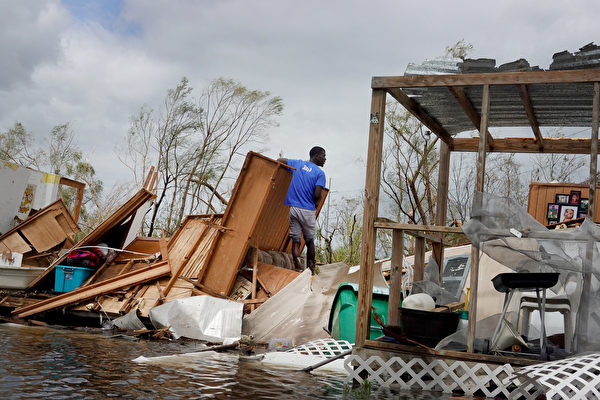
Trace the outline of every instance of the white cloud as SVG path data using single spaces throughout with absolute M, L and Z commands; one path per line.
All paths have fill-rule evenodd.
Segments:
M 159 108 L 166 91 L 176 85 L 184 75 L 198 91 L 210 80 L 221 76 L 235 79 L 252 89 L 267 90 L 283 98 L 285 109 L 279 127 L 271 129 L 266 155 L 276 157 L 280 150 L 288 157 L 304 157 L 312 145 L 320 144 L 328 150 L 328 159 L 325 169 L 336 190 L 360 192 L 363 187 L 370 103 L 370 80 L 373 75 L 402 75 L 407 64 L 442 55 L 446 47 L 461 39 L 474 44 L 473 57 L 497 58 L 498 64 L 524 58 L 547 69 L 553 53 L 563 50 L 574 51 L 591 41 L 597 41 L 597 21 L 600 5 L 593 1 L 531 3 L 513 0 L 492 2 L 458 1 L 391 2 L 387 1 L 294 1 L 290 0 L 155 1 L 125 0 L 120 14 L 103 14 L 95 21 L 92 15 L 73 15 L 58 1 L 1 3 L 0 9 L 0 132 L 18 120 L 41 138 L 55 125 L 70 121 L 82 147 L 91 153 L 98 174 L 106 181 L 126 177 L 128 172 L 116 159 L 113 148 L 127 132 L 129 117 L 143 105 Z M 106 21 L 107 15 L 116 18 L 113 24 Z

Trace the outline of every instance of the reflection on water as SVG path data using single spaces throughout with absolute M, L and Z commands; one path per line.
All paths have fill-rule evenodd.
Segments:
M 113 338 L 96 333 L 6 324 L 0 324 L 0 348 L 3 354 L 0 364 L 0 398 L 22 399 L 49 397 L 53 399 L 100 398 L 136 398 L 161 399 L 194 398 L 309 399 L 356 399 L 357 392 L 344 387 L 343 377 L 336 375 L 309 374 L 288 369 L 263 368 L 261 364 L 252 357 L 241 356 L 234 352 L 218 353 L 208 352 L 191 360 L 184 357 L 156 362 L 140 363 L 131 361 L 141 356 L 154 357 L 183 353 L 196 352 L 204 347 L 201 343 L 177 343 Z M 370 398 L 419 399 L 436 399 L 449 397 L 425 392 L 394 392 L 389 390 L 373 388 Z

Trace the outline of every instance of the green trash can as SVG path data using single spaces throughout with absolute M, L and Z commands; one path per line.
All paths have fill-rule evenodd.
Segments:
M 355 343 L 356 318 L 357 312 L 358 290 L 358 284 L 354 283 L 342 283 L 338 288 L 332 304 L 327 328 L 332 337 L 337 340 L 346 340 L 352 343 Z M 376 308 L 377 313 L 382 319 L 384 323 L 387 323 L 389 289 L 385 287 L 373 287 L 373 295 L 372 306 Z M 371 312 L 369 339 L 375 339 L 384 335 L 381 326 L 376 322 Z

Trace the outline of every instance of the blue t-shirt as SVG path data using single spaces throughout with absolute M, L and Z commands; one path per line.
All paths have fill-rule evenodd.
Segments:
M 309 161 L 288 159 L 287 164 L 297 169 L 292 171 L 293 175 L 284 204 L 305 209 L 314 210 L 316 209 L 313 198 L 315 186 L 325 187 L 326 181 L 324 172 L 315 164 Z

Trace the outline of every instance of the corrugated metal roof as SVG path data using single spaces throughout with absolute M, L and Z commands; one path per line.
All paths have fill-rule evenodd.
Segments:
M 535 83 L 525 85 L 539 126 L 565 127 L 590 127 L 592 119 L 593 82 L 578 82 L 574 83 Z M 420 107 L 452 135 L 477 129 L 447 86 L 431 86 L 403 88 L 403 92 L 418 103 Z M 531 67 L 526 60 L 521 59 L 495 67 L 496 61 L 492 59 L 468 59 L 463 61 L 456 59 L 425 60 L 421 65 L 409 64 L 405 72 L 405 76 L 486 73 L 540 71 L 538 66 Z M 499 127 L 531 126 L 525 110 L 521 97 L 518 84 L 497 84 L 490 86 L 490 107 L 488 127 Z M 594 69 L 600 68 L 600 47 L 590 43 L 574 53 L 562 52 L 554 54 L 551 70 Z M 482 85 L 461 86 L 476 111 L 481 115 Z

